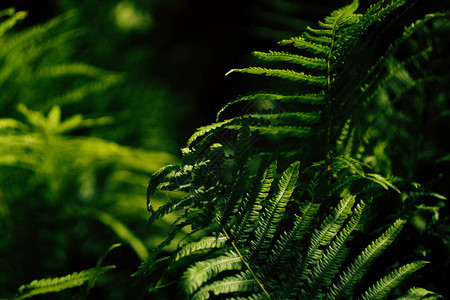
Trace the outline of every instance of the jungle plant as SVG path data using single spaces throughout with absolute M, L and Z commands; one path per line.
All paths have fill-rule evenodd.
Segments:
M 355 0 L 351 4 L 333 12 L 314 28 L 308 27 L 301 36 L 283 40 L 278 44 L 296 50 L 297 54 L 284 51 L 254 52 L 256 57 L 269 63 L 269 67 L 252 67 L 232 70 L 228 73 L 245 73 L 277 78 L 283 92 L 267 91 L 248 94 L 232 101 L 219 111 L 216 123 L 201 128 L 193 134 L 183 151 L 183 164 L 167 166 L 154 174 L 148 186 L 148 207 L 151 212 L 150 223 L 171 213 L 178 213 L 174 227 L 165 241 L 153 250 L 137 274 L 152 282 L 150 289 L 153 293 L 177 283 L 191 299 L 207 299 L 214 295 L 222 295 L 238 299 L 347 299 L 355 297 L 363 299 L 383 299 L 407 277 L 426 265 L 426 261 L 415 261 L 397 266 L 382 278 L 365 278 L 371 265 L 399 235 L 406 220 L 399 218 L 386 225 L 398 212 L 383 215 L 379 207 L 385 199 L 414 198 L 415 202 L 404 217 L 410 218 L 422 206 L 420 196 L 435 197 L 433 209 L 438 212 L 446 197 L 427 191 L 412 179 L 395 177 L 380 143 L 380 132 L 386 124 L 378 121 L 385 107 L 380 107 L 381 103 L 397 104 L 407 95 L 416 93 L 425 87 L 425 80 L 431 75 L 413 71 L 434 50 L 432 43 L 416 48 L 405 56 L 399 55 L 399 49 L 414 40 L 418 32 L 448 28 L 448 12 L 429 13 L 406 27 L 397 37 L 387 34 L 415 4 L 402 0 L 378 1 L 361 14 L 356 13 L 359 3 Z M 185 243 L 169 256 L 163 256 L 164 248 L 170 244 L 176 233 L 187 226 L 204 234 L 203 238 Z M 154 193 L 174 190 L 186 193 L 185 198 L 178 198 L 156 209 L 152 207 L 151 197 Z M 402 299 L 439 299 L 439 295 L 420 288 L 411 288 Z M 243 106 L 241 115 L 223 120 L 219 119 L 230 107 Z M 376 234 L 376 238 L 364 247 L 358 246 L 354 237 Z M 397 84 L 406 78 L 411 78 L 412 84 Z M 448 81 L 448 75 L 444 75 L 441 82 Z

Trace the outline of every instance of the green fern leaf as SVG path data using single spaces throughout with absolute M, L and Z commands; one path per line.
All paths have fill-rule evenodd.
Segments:
M 283 173 L 281 178 L 279 181 L 277 189 L 269 201 L 266 208 L 262 214 L 255 233 L 255 238 L 251 243 L 252 247 L 254 250 L 251 254 L 251 258 L 257 255 L 261 258 L 265 257 L 267 251 L 284 212 L 287 204 L 294 190 L 298 178 L 299 162 L 295 162 Z
M 197 293 L 193 295 L 192 300 L 205 300 L 210 298 L 210 294 L 211 292 L 215 295 L 234 293 L 238 292 L 242 293 L 249 292 L 254 292 L 258 290 L 259 286 L 249 271 L 245 271 L 235 276 L 231 276 L 221 280 L 202 287 Z
M 379 280 L 364 293 L 361 298 L 363 300 L 375 300 L 384 299 L 392 289 L 402 282 L 407 277 L 416 271 L 425 266 L 428 262 L 424 261 L 418 261 L 405 265 L 395 270 Z
M 296 64 L 309 68 L 323 70 L 326 68 L 326 60 L 322 58 L 312 58 L 293 54 L 285 52 L 269 51 L 269 53 L 256 51 L 252 54 L 259 59 L 269 61 L 275 61 L 280 62 L 278 61 L 288 62 Z
M 361 253 L 346 269 L 339 277 L 338 282 L 332 286 L 327 296 L 327 299 L 338 299 L 348 297 L 354 287 L 364 275 L 371 264 L 395 239 L 402 229 L 406 221 L 399 219 L 380 236 L 364 249 Z
M 414 287 L 409 289 L 405 295 L 399 298 L 396 299 L 399 300 L 435 300 L 442 299 L 444 298 L 440 295 L 422 288 L 416 287 Z
M 346 195 L 333 210 L 329 216 L 321 223 L 320 228 L 316 230 L 312 237 L 305 257 L 303 258 L 299 256 L 296 263 L 295 270 L 289 278 L 289 280 L 283 283 L 283 288 L 281 292 L 282 297 L 286 297 L 293 294 L 295 295 L 300 287 L 297 282 L 305 283 L 311 270 L 310 265 L 314 266 L 322 257 L 324 251 L 321 246 L 328 246 L 333 238 L 334 238 L 341 228 L 350 213 L 355 200 L 355 196 Z
M 187 147 L 191 146 L 192 143 L 199 138 L 210 132 L 220 129 L 224 127 L 224 125 L 231 123 L 235 119 L 229 119 L 218 123 L 216 123 L 198 128 L 196 132 L 190 137 L 187 143 Z
M 103 275 L 107 271 L 115 268 L 115 266 L 111 265 L 107 266 L 98 268 L 93 268 L 79 272 L 74 273 L 63 277 L 55 278 L 51 278 L 38 280 L 34 280 L 29 284 L 24 285 L 19 288 L 19 293 L 15 299 L 25 299 L 37 295 L 55 292 L 80 286 L 89 281 L 94 280 Z
M 216 237 L 205 237 L 196 242 L 191 242 L 185 245 L 178 250 L 175 255 L 172 261 L 177 261 L 184 257 L 188 256 L 197 251 L 208 249 L 221 248 L 225 246 L 227 241 L 227 236 L 220 235 Z
M 299 49 L 305 50 L 311 53 L 325 57 L 329 52 L 329 47 L 324 45 L 312 42 L 307 41 L 304 37 L 295 37 L 288 39 L 278 42 L 279 45 L 284 46 L 289 45 L 287 46 L 292 46 Z
M 284 233 L 277 239 L 276 243 L 267 259 L 267 262 L 264 264 L 263 269 L 260 273 L 266 280 L 272 276 L 275 275 L 278 269 L 285 267 L 291 263 L 290 261 L 295 255 L 297 251 L 297 247 L 296 242 L 302 240 L 304 233 L 308 230 L 311 223 L 319 210 L 320 205 L 316 203 L 305 201 L 300 207 L 300 215 L 297 215 L 293 227 L 290 231 Z
M 182 285 L 184 289 L 187 294 L 192 294 L 199 288 L 207 281 L 212 278 L 216 276 L 222 272 L 228 270 L 242 270 L 242 261 L 238 254 L 231 251 L 225 255 L 219 257 L 197 262 L 192 266 L 187 269 L 183 276 L 182 281 Z
M 270 101 L 268 102 L 274 101 L 282 103 L 293 103 L 291 104 L 300 103 L 312 105 L 321 105 L 325 104 L 325 94 L 323 93 L 314 94 L 292 95 L 285 95 L 266 93 L 256 93 L 258 94 L 253 94 L 241 97 L 238 98 L 230 102 L 223 107 L 221 109 L 217 114 L 216 121 L 218 121 L 220 116 L 227 108 L 236 103 L 244 101 Z
M 334 31 L 330 29 L 318 29 L 312 28 L 309 26 L 306 27 L 306 32 L 312 33 L 313 34 L 317 36 L 329 37 L 329 38 L 333 36 L 334 35 Z
M 318 260 L 322 257 L 323 251 L 318 248 L 320 246 L 328 246 L 330 242 L 341 228 L 350 213 L 355 200 L 355 196 L 347 195 L 341 200 L 337 206 L 332 212 L 324 221 L 321 225 L 319 230 L 316 230 L 315 234 L 311 237 L 311 244 L 308 253 L 308 257 L 307 262 L 313 262 Z
M 248 67 L 250 68 L 238 69 L 233 69 L 229 71 L 226 75 L 231 74 L 229 73 L 235 72 L 251 74 L 268 76 L 281 78 L 296 82 L 302 82 L 308 84 L 322 87 L 326 85 L 327 81 L 325 76 L 315 76 L 306 74 L 302 72 L 297 72 L 290 70 L 269 69 L 265 68 L 255 67 Z
M 262 135 L 286 136 L 296 137 L 300 138 L 305 136 L 311 132 L 311 127 L 284 126 L 275 126 L 271 125 L 267 126 L 254 126 L 252 125 L 248 128 L 253 132 L 257 132 Z M 234 125 L 228 125 L 227 128 L 236 130 L 240 129 L 240 126 Z
M 264 158 L 260 166 L 257 174 L 249 191 L 245 195 L 240 207 L 237 209 L 238 217 L 236 223 L 231 230 L 231 231 L 238 243 L 243 243 L 247 241 L 250 233 L 254 230 L 254 226 L 259 216 L 259 213 L 262 208 L 262 204 L 268 195 L 271 187 L 276 169 L 276 161 L 272 161 L 266 158 Z
M 334 30 L 348 22 L 354 15 L 352 14 L 355 12 L 359 5 L 359 1 L 358 0 L 354 0 L 351 4 L 334 11 L 328 16 L 325 18 L 324 22 L 319 22 L 319 25 L 324 28 L 328 29 L 332 29 Z
M 302 293 L 306 298 L 323 299 L 324 297 L 324 289 L 330 286 L 331 282 L 341 266 L 347 254 L 345 244 L 351 234 L 359 225 L 365 205 L 362 201 L 354 208 L 352 216 L 343 229 L 339 233 L 325 251 L 322 258 L 318 262 L 312 270 L 308 277 L 307 281 L 309 286 L 308 289 L 303 290 Z

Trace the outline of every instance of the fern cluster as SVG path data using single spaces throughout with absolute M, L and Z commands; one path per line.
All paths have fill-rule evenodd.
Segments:
M 299 37 L 283 40 L 278 44 L 290 50 L 253 53 L 256 57 L 271 64 L 284 67 L 252 67 L 232 70 L 228 73 L 244 73 L 276 78 L 282 81 L 283 92 L 267 91 L 248 94 L 237 98 L 220 110 L 215 123 L 200 128 L 191 137 L 183 151 L 183 164 L 167 166 L 154 174 L 148 186 L 148 207 L 151 212 L 150 223 L 174 212 L 177 217 L 167 239 L 152 251 L 136 275 L 152 278 L 151 290 L 155 291 L 177 283 L 191 299 L 207 299 L 214 295 L 223 295 L 239 299 L 346 299 L 357 297 L 364 299 L 383 299 L 408 276 L 426 265 L 426 261 L 415 261 L 396 268 L 383 277 L 365 287 L 358 287 L 373 262 L 397 237 L 405 223 L 402 219 L 394 220 L 381 234 L 364 248 L 356 248 L 350 243 L 356 232 L 361 232 L 371 216 L 369 207 L 383 197 L 401 192 L 398 187 L 412 185 L 403 179 L 376 173 L 367 162 L 370 155 L 370 135 L 374 132 L 373 119 L 370 115 L 374 99 L 378 99 L 392 76 L 392 62 L 398 49 L 416 32 L 436 20 L 449 18 L 447 13 L 430 14 L 404 29 L 404 33 L 394 38 L 389 46 L 382 47 L 377 36 L 382 36 L 392 23 L 413 4 L 402 0 L 378 1 L 361 14 L 356 13 L 359 2 L 355 0 L 351 4 L 333 12 L 314 28 L 310 27 Z M 189 227 L 205 236 L 198 240 L 187 234 L 186 241 L 167 259 L 157 259 L 179 231 Z M 151 196 L 158 191 L 176 191 L 185 194 L 156 209 L 152 207 Z M 242 114 L 221 120 L 223 114 L 237 104 L 247 104 Z M 406 298 L 426 293 L 432 300 L 440 296 L 416 287 L 407 292 Z M 399 64 L 406 66 L 424 53 L 421 48 Z M 375 44 L 384 51 L 380 57 L 366 57 Z

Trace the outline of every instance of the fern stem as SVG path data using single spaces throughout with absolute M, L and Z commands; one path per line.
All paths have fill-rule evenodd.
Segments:
M 267 291 L 264 286 L 260 281 L 256 275 L 253 271 L 251 267 L 248 263 L 244 258 L 237 247 L 233 239 L 232 239 L 224 228 L 222 228 L 222 230 L 228 239 L 230 240 L 233 247 L 236 252 L 239 256 L 241 260 L 245 265 L 252 275 L 257 283 L 260 287 L 264 293 L 267 298 L 267 299 L 271 299 L 270 295 Z

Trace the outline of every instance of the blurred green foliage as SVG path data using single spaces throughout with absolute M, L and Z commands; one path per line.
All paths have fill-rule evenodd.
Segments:
M 168 163 L 176 162 L 177 158 L 170 152 L 175 144 L 168 133 L 170 124 L 162 122 L 161 118 L 174 115 L 166 108 L 172 103 L 168 99 L 168 93 L 149 78 L 125 64 L 110 66 L 116 70 L 130 72 L 120 73 L 111 71 L 89 64 L 89 60 L 77 54 L 81 46 L 80 41 L 88 39 L 90 29 L 79 21 L 80 11 L 72 10 L 43 24 L 15 31 L 13 27 L 27 16 L 27 12 L 10 9 L 1 11 L 0 38 L 0 84 L 2 91 L 0 98 L 0 224 L 2 235 L 0 250 L 3 258 L 0 267 L 0 295 L 12 296 L 19 285 L 37 278 L 79 271 L 90 266 L 108 246 L 117 241 L 127 244 L 130 250 L 123 250 L 121 261 L 134 267 L 148 255 L 147 250 L 165 236 L 164 224 L 159 230 L 153 227 L 150 235 L 145 234 L 146 218 L 144 196 L 148 175 Z M 117 283 L 116 288 L 104 292 L 102 298 L 123 299 L 129 288 Z M 130 31 L 137 25 L 126 25 L 126 16 L 116 16 L 122 19 L 122 26 L 115 31 Z M 118 12 L 134 13 L 129 2 Z M 115 61 L 115 57 L 103 54 L 103 58 Z M 127 38 L 125 33 L 117 43 Z M 126 279 L 132 271 L 126 271 Z M 123 272 L 119 267 L 116 274 Z M 142 64 L 138 59 L 135 63 Z
M 177 217 L 166 218 L 146 230 L 145 192 L 149 175 L 164 165 L 177 163 L 178 148 L 194 128 L 213 120 L 215 112 L 228 99 L 259 85 L 242 79 L 224 79 L 223 74 L 235 65 L 248 65 L 250 50 L 270 48 L 274 41 L 296 35 L 306 26 L 348 1 L 319 0 L 314 2 L 286 0 L 268 0 L 201 2 L 182 0 L 94 0 L 90 1 L 59 0 L 46 2 L 53 8 L 47 10 L 44 1 L 39 10 L 28 13 L 7 9 L 0 13 L 0 250 L 0 297 L 13 297 L 19 286 L 38 278 L 62 276 L 90 268 L 111 244 L 121 241 L 124 245 L 107 257 L 117 268 L 106 273 L 91 292 L 92 299 L 140 299 L 146 297 L 166 299 L 167 295 L 145 296 L 146 285 L 129 278 L 149 250 L 163 241 L 170 225 Z M 389 196 L 375 211 L 391 220 L 406 215 L 413 219 L 401 243 L 415 249 L 414 256 L 441 262 L 441 267 L 431 263 L 423 272 L 432 282 L 428 287 L 445 295 L 445 277 L 433 280 L 436 273 L 449 270 L 450 250 L 448 206 L 442 209 L 445 201 L 425 192 L 431 190 L 448 197 L 449 147 L 448 143 L 449 113 L 448 38 L 449 24 L 434 24 L 440 29 L 421 32 L 401 51 L 407 56 L 431 45 L 434 52 L 424 54 L 415 66 L 406 68 L 394 60 L 388 62 L 392 72 L 389 84 L 378 91 L 373 111 L 386 113 L 368 116 L 376 122 L 377 130 L 367 133 L 368 149 L 374 149 L 363 158 L 375 171 L 387 176 L 396 175 L 424 184 L 423 194 L 406 191 L 395 204 Z M 151 202 L 156 206 L 183 195 L 160 193 Z M 44 299 L 68 299 L 73 293 L 50 294 Z M 25 23 L 30 20 L 41 20 L 40 15 L 53 18 L 42 24 Z M 440 8 L 445 1 L 430 1 L 429 6 Z M 425 84 L 415 85 L 413 78 L 420 78 Z M 36 6 L 18 1 L 24 8 Z M 394 95 L 396 102 L 386 101 Z

